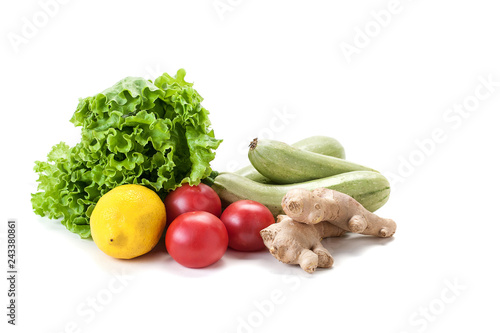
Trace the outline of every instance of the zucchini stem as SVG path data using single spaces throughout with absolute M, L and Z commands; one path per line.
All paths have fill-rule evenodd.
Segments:
M 249 145 L 250 150 L 254 150 L 257 146 L 258 140 L 258 138 L 254 138 Z

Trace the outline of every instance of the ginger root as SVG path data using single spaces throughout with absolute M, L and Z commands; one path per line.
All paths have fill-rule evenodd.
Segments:
M 346 231 L 380 237 L 390 237 L 396 232 L 396 225 L 393 220 L 379 217 L 367 210 L 353 198 L 340 192 L 323 188 L 318 188 L 313 191 L 302 189 L 292 189 L 283 197 L 282 207 L 286 215 L 279 215 L 276 223 L 260 231 L 264 243 L 272 255 L 280 261 L 289 264 L 297 264 L 308 273 L 314 272 L 317 267 L 331 267 L 333 263 L 333 258 L 326 248 L 321 243 L 322 238 L 342 236 Z
M 312 191 L 301 189 L 294 189 L 289 191 L 282 199 L 282 208 L 287 215 L 296 221 L 308 224 L 315 224 L 323 221 L 327 221 L 344 230 L 356 233 L 381 237 L 390 237 L 396 232 L 396 224 L 393 220 L 380 217 L 370 212 L 354 199 L 348 195 L 337 191 L 324 188 L 318 188 Z
M 290 264 L 299 264 L 302 269 L 309 273 L 314 272 L 317 267 L 331 267 L 333 264 L 333 259 L 328 251 L 321 243 L 322 238 L 342 236 L 345 231 L 328 222 L 322 222 L 312 225 L 297 222 L 285 215 L 279 215 L 276 223 L 260 231 L 262 237 L 266 246 L 274 257 L 282 262 Z

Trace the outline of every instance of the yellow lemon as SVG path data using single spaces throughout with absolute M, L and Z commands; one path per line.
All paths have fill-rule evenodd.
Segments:
M 158 242 L 166 225 L 166 213 L 164 204 L 158 195 L 153 191 L 141 185 L 130 184 L 116 187 L 101 197 L 97 203 L 91 215 L 90 221 L 91 235 L 98 248 L 107 254 L 115 258 L 128 259 L 142 255 L 153 249 Z

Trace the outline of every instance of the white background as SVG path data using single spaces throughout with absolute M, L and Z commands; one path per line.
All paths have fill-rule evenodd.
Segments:
M 1 325 L 11 332 L 117 332 L 121 331 L 218 332 L 489 332 L 498 331 L 499 274 L 497 267 L 499 251 L 498 176 L 500 81 L 499 6 L 493 1 L 283 1 L 206 0 L 202 1 L 67 1 L 44 7 L 50 0 L 3 1 L 0 10 L 2 59 L 0 63 L 1 79 L 1 229 L 0 267 L 7 272 L 6 225 L 8 217 L 18 220 L 18 326 L 7 325 L 7 280 L 0 282 Z M 396 220 L 399 230 L 392 240 L 352 236 L 323 241 L 335 258 L 334 268 L 306 274 L 297 267 L 280 263 L 267 252 L 243 253 L 228 251 L 221 261 L 207 269 L 186 269 L 172 260 L 161 245 L 151 253 L 135 260 L 121 261 L 105 256 L 93 243 L 68 232 L 60 223 L 32 214 L 30 194 L 37 190 L 34 160 L 44 160 L 51 146 L 63 140 L 72 145 L 79 141 L 79 130 L 69 122 L 79 98 L 96 94 L 127 75 L 152 78 L 166 72 L 173 74 L 180 68 L 186 68 L 187 78 L 204 98 L 217 137 L 224 139 L 213 163 L 214 170 L 232 170 L 247 164 L 245 147 L 252 137 L 269 137 L 291 143 L 312 135 L 329 135 L 343 142 L 349 160 L 381 170 L 394 183 L 390 201 L 377 214 Z

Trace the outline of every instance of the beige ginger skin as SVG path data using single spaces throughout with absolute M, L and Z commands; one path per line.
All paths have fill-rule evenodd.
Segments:
M 381 237 L 390 237 L 396 232 L 396 224 L 393 220 L 380 217 L 375 214 L 368 211 L 363 206 L 350 196 L 340 192 L 324 188 L 317 188 L 311 192 L 303 189 L 294 189 L 289 191 L 283 198 L 282 203 L 282 207 L 287 216 L 296 221 L 308 224 L 315 224 L 323 221 L 327 221 L 344 230 L 356 233 Z
M 299 264 L 306 272 L 311 273 L 318 267 L 332 267 L 333 259 L 328 251 L 321 243 L 322 238 L 342 236 L 346 231 L 367 235 L 371 235 L 379 237 L 390 237 L 396 232 L 396 223 L 390 219 L 382 218 L 367 210 L 353 198 L 340 192 L 323 188 L 319 188 L 312 191 L 301 189 L 292 189 L 283 197 L 282 207 L 286 215 L 279 215 L 276 223 L 264 229 L 260 232 L 266 246 L 274 257 L 282 262 L 290 264 Z
M 344 235 L 345 231 L 328 222 L 320 222 L 314 225 L 310 225 L 298 222 L 285 215 L 279 215 L 276 223 L 264 229 L 260 233 L 266 246 L 272 255 L 280 261 L 289 264 L 299 264 L 305 272 L 312 273 L 318 267 L 331 267 L 333 264 L 333 259 L 328 251 L 321 243 L 322 239 L 328 237 L 336 237 Z

